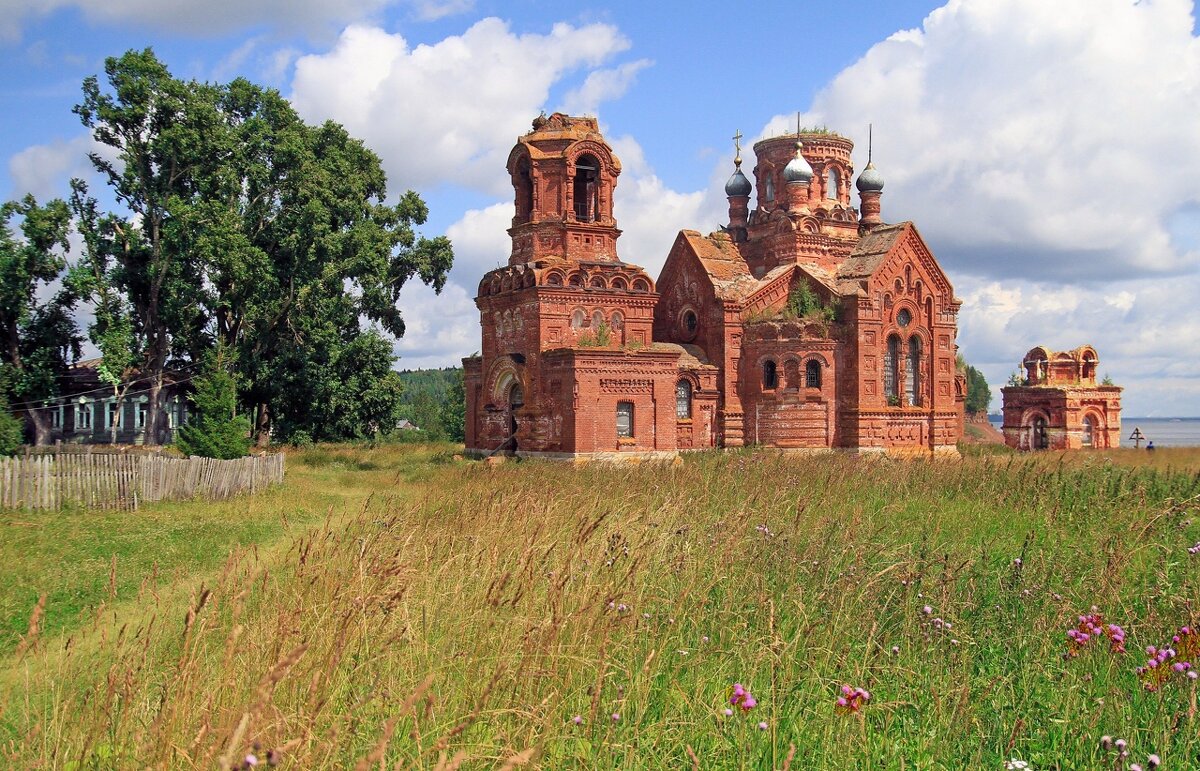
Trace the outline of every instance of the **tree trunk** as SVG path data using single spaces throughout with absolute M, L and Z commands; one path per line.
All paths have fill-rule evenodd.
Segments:
M 255 432 L 255 445 L 259 448 L 265 448 L 269 445 L 270 439 L 271 417 L 270 418 L 269 405 L 265 402 L 260 402 L 257 409 Z
M 143 430 L 143 445 L 161 445 L 160 435 L 161 417 L 160 403 L 163 384 L 163 374 L 161 368 L 155 373 L 149 388 L 146 421 Z
M 33 428 L 34 442 L 35 446 L 45 446 L 49 444 L 50 432 L 49 420 L 45 410 L 36 407 L 31 405 L 26 407 L 22 410 L 27 417 L 29 425 Z

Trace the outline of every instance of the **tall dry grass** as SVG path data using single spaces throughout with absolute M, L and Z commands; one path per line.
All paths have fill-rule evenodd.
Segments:
M 424 493 L 414 498 L 378 496 L 299 535 L 281 557 L 235 549 L 215 578 L 182 597 L 147 584 L 140 602 L 124 616 L 104 612 L 70 636 L 41 638 L 34 629 L 6 665 L 0 729 L 5 760 L 16 767 L 125 768 L 232 768 L 251 754 L 294 768 L 514 767 L 573 768 L 998 768 L 1014 757 L 1040 768 L 1099 768 L 1101 734 L 1122 736 L 1138 754 L 1158 753 L 1174 769 L 1200 764 L 1195 684 L 1182 678 L 1155 692 L 1144 691 L 1134 673 L 1142 646 L 1162 643 L 1177 626 L 1196 622 L 1200 561 L 1185 550 L 1199 539 L 1200 476 L 1106 463 L 983 456 L 952 464 L 900 463 L 843 456 L 795 457 L 746 452 L 692 456 L 680 465 L 609 466 L 432 464 L 420 470 Z M 1065 632 L 1092 606 L 1127 630 L 1129 654 L 1115 655 L 1098 645 L 1067 661 Z M 833 710 L 842 683 L 870 689 L 872 699 L 855 715 Z M 759 706 L 726 718 L 729 687 L 739 681 L 754 691 Z M 363 451 L 339 451 L 340 464 L 371 463 Z

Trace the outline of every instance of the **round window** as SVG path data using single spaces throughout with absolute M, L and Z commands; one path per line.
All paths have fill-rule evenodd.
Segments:
M 899 327 L 904 328 L 911 324 L 912 318 L 911 313 L 906 309 L 902 309 L 897 313 L 896 320 Z
M 689 310 L 684 313 L 683 322 L 685 330 L 690 334 L 696 331 L 698 324 L 698 319 L 694 311 Z

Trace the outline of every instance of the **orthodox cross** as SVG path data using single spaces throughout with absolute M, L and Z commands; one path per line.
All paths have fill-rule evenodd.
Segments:
M 1133 432 L 1129 438 L 1135 442 L 1135 449 L 1140 449 L 1140 442 L 1146 439 L 1145 435 L 1140 431 L 1140 427 L 1135 427 Z
M 740 140 L 743 136 L 739 129 L 736 129 L 733 138 L 735 142 L 735 164 L 740 165 L 741 161 L 740 150 Z

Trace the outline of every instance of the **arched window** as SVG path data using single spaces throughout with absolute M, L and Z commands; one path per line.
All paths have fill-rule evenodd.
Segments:
M 766 179 L 765 188 L 765 200 L 768 204 L 774 202 L 775 198 L 775 193 L 773 179 L 769 174 Z
M 906 365 L 905 387 L 907 404 L 918 407 L 921 403 L 920 389 L 921 385 L 921 376 L 920 372 L 921 362 L 921 339 L 915 335 L 909 338 Z
M 583 327 L 586 322 L 587 317 L 586 312 L 582 309 L 576 309 L 573 313 L 571 319 L 571 327 L 575 329 L 579 329 Z
M 603 325 L 605 320 L 603 312 L 599 310 L 595 310 L 591 317 L 591 326 L 595 329 Z
M 593 288 L 598 288 L 603 289 L 608 288 L 604 278 L 598 275 L 592 278 L 589 285 Z
M 584 282 L 582 274 L 578 273 L 574 273 L 569 277 L 568 282 L 569 286 L 576 287 L 582 287 Z
M 1084 354 L 1082 365 L 1082 379 L 1085 381 L 1092 381 L 1095 379 L 1097 363 L 1095 357 L 1089 352 Z
M 1093 419 L 1090 417 L 1085 417 L 1082 422 L 1083 434 L 1081 442 L 1083 447 L 1094 447 L 1094 430 Z
M 614 311 L 611 315 L 610 324 L 614 330 L 619 331 L 623 329 L 623 314 L 619 311 Z
M 509 393 L 509 404 L 511 408 L 516 409 L 524 405 L 523 393 L 523 389 L 520 383 L 514 382 L 510 388 Z
M 638 292 L 650 292 L 650 285 L 645 279 L 639 278 L 634 280 L 632 287 L 633 291 Z
M 826 198 L 837 200 L 839 198 L 838 194 L 839 176 L 836 168 L 830 167 L 827 174 L 827 179 Z
M 530 173 L 529 162 L 527 158 L 521 158 L 518 162 L 516 174 L 514 178 L 516 218 L 520 222 L 526 222 L 530 221 L 533 205 L 533 185 Z
M 611 284 L 611 288 L 615 290 L 621 290 L 623 291 L 627 289 L 627 283 L 625 279 L 619 276 L 617 276 L 612 279 Z
M 897 371 L 897 367 L 900 357 L 900 339 L 896 334 L 888 337 L 884 358 L 884 394 L 889 404 L 899 405 L 899 397 Z
M 763 388 L 766 390 L 772 390 L 778 387 L 778 375 L 776 362 L 772 360 L 768 360 L 763 363 Z
M 808 361 L 805 366 L 805 384 L 806 388 L 821 388 L 821 363 L 814 359 Z
M 598 218 L 599 163 L 594 156 L 585 154 L 579 157 L 575 163 L 575 173 L 573 185 L 573 203 L 576 220 L 582 222 L 592 222 Z
M 634 435 L 634 406 L 632 402 L 625 401 L 617 402 L 616 417 L 616 433 L 619 438 L 632 438 Z
M 562 286 L 563 279 L 560 273 L 552 272 L 546 277 L 546 284 L 550 286 Z
M 682 379 L 677 382 L 675 391 L 676 397 L 676 414 L 678 419 L 690 419 L 692 415 L 692 387 L 690 382 L 686 379 Z

